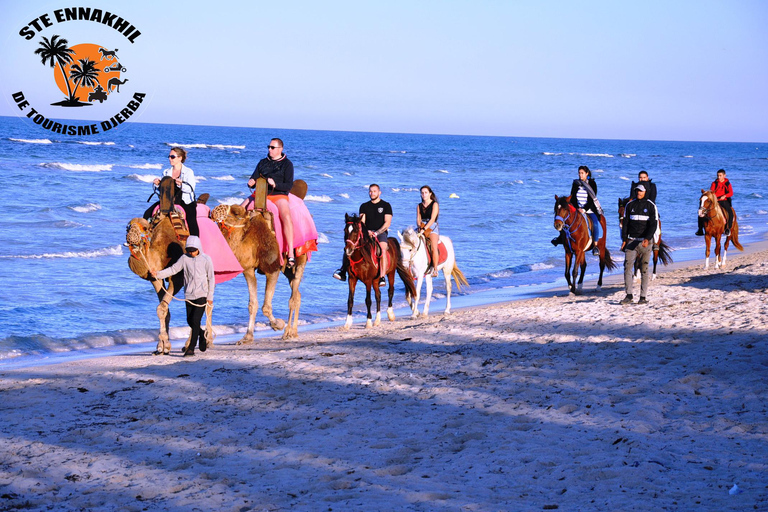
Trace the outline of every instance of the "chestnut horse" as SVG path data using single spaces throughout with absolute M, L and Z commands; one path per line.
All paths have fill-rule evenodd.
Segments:
M 586 251 L 592 248 L 592 242 L 590 224 L 587 216 L 580 213 L 570 202 L 570 196 L 559 197 L 555 194 L 554 221 L 554 226 L 557 231 L 563 231 L 566 236 L 566 241 L 563 245 L 565 250 L 565 277 L 571 293 L 580 296 L 586 268 Z M 606 224 L 605 217 L 601 215 L 600 220 L 602 235 L 598 241 L 600 272 L 596 290 L 601 290 L 603 274 L 606 267 L 610 270 L 617 268 L 606 246 Z M 580 268 L 581 272 L 577 283 L 576 278 Z M 573 270 L 571 275 L 570 270 L 573 258 Z
M 732 242 L 735 247 L 743 252 L 743 248 L 738 239 L 738 224 L 735 209 L 733 211 L 734 217 L 730 235 L 726 238 L 722 252 L 722 259 L 721 256 L 721 245 L 720 238 L 724 233 L 727 223 L 726 212 L 720 206 L 713 191 L 701 189 L 701 194 L 699 202 L 698 216 L 705 219 L 705 269 L 709 268 L 710 249 L 711 239 L 715 237 L 715 257 L 716 255 L 715 268 L 717 269 L 725 266 L 729 242 Z
M 670 247 L 662 240 L 661 233 L 661 223 L 659 219 L 658 236 L 659 234 L 658 243 L 654 244 L 658 248 L 653 250 L 653 267 L 652 280 L 656 279 L 658 261 L 661 260 L 662 264 L 665 266 L 673 262 L 670 251 L 671 251 Z M 630 199 L 631 198 L 618 198 L 618 206 L 619 226 L 621 230 L 623 228 L 624 214 L 626 206 Z M 635 272 L 636 276 L 639 276 L 641 260 L 638 258 L 635 263 Z
M 344 329 L 349 329 L 352 323 L 352 311 L 356 286 L 358 279 L 366 285 L 366 297 L 367 315 L 366 328 L 372 327 L 371 301 L 371 288 L 373 287 L 376 300 L 376 318 L 373 326 L 379 326 L 381 317 L 380 312 L 381 294 L 379 286 L 379 264 L 384 255 L 380 253 L 378 241 L 369 235 L 359 216 L 345 214 L 345 229 L 344 234 L 346 255 L 349 261 L 348 276 L 349 289 L 348 304 L 348 314 Z M 395 321 L 392 302 L 394 294 L 394 277 L 396 270 L 406 287 L 406 298 L 416 297 L 416 290 L 410 270 L 402 264 L 400 245 L 396 238 L 389 237 L 387 250 L 388 262 L 386 273 L 389 285 L 387 314 L 390 321 Z

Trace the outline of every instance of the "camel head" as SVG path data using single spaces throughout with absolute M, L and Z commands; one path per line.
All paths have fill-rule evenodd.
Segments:
M 150 227 L 148 221 L 142 218 L 133 218 L 128 224 L 126 228 L 126 242 L 132 246 L 138 246 L 141 242 L 149 237 L 150 233 Z

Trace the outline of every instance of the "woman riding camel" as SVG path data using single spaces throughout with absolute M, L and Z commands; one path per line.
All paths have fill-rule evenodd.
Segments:
M 199 231 L 197 221 L 195 193 L 196 179 L 193 171 L 183 163 L 187 160 L 187 152 L 183 148 L 177 147 L 172 147 L 168 156 L 172 167 L 163 171 L 163 176 L 171 176 L 176 181 L 177 191 L 174 203 L 180 206 L 184 209 L 188 228 L 191 236 L 199 236 Z M 146 219 L 150 219 L 159 203 L 158 201 L 146 210 L 143 216 Z M 160 178 L 155 178 L 153 184 L 157 187 L 160 183 Z
M 583 165 L 578 168 L 579 178 L 573 181 L 570 197 L 570 203 L 582 213 L 586 213 L 592 221 L 592 233 L 593 245 L 592 254 L 598 256 L 599 252 L 597 245 L 599 237 L 600 216 L 602 215 L 602 210 L 597 199 L 597 186 L 595 180 L 591 177 L 591 172 L 587 166 Z M 560 236 L 552 240 L 552 244 L 556 246 L 561 243 L 565 243 L 565 234 L 561 231 Z
M 438 222 L 439 210 L 439 205 L 436 196 L 430 187 L 426 185 L 421 187 L 420 191 L 422 202 L 418 204 L 417 211 L 417 222 L 419 234 L 424 232 L 428 239 L 431 253 L 431 264 L 426 270 L 425 275 L 430 274 L 435 278 L 438 274 L 437 269 L 439 261 L 438 256 L 439 232 Z

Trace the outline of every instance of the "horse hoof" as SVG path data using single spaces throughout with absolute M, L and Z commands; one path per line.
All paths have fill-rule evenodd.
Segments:
M 656 276 L 655 272 L 654 274 L 652 274 L 651 280 L 655 280 L 657 276 Z
M 451 314 L 451 313 L 450 309 L 446 309 L 444 312 L 445 317 L 446 316 L 450 316 Z
M 595 289 L 597 292 L 601 291 L 602 287 L 603 286 L 597 285 Z
M 371 329 L 372 327 L 373 326 L 371 321 L 369 319 L 366 323 L 365 328 L 367 329 Z

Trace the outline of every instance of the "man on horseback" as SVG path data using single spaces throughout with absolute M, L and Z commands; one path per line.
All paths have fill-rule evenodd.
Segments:
M 730 236 L 734 218 L 734 215 L 731 202 L 731 198 L 733 195 L 733 190 L 729 181 L 726 177 L 726 172 L 723 168 L 717 171 L 717 179 L 711 183 L 710 190 L 714 192 L 717 198 L 719 206 L 725 211 L 727 219 L 726 229 L 723 234 L 727 237 Z M 695 234 L 698 236 L 704 236 L 705 218 L 699 216 L 698 221 L 698 230 Z
M 626 205 L 625 214 L 626 221 L 623 223 L 621 236 L 622 240 L 621 250 L 625 252 L 624 277 L 626 297 L 619 303 L 623 305 L 632 303 L 633 299 L 634 271 L 636 258 L 640 258 L 641 283 L 640 299 L 637 304 L 647 304 L 647 292 L 649 279 L 648 266 L 651 254 L 651 245 L 656 229 L 656 220 L 657 216 L 655 204 L 645 197 L 646 191 L 645 187 L 642 183 L 635 186 L 636 199 L 631 201 Z
M 381 261 L 379 262 L 380 276 L 379 282 L 380 286 L 386 285 L 385 275 L 388 264 L 388 245 L 387 241 L 388 235 L 388 228 L 390 227 L 392 218 L 392 208 L 390 204 L 380 198 L 381 193 L 379 185 L 372 183 L 369 187 L 369 196 L 371 200 L 361 205 L 359 211 L 363 224 L 371 236 L 377 240 L 381 248 Z M 343 258 L 342 267 L 334 272 L 333 277 L 342 281 L 346 281 L 346 275 L 349 263 L 345 253 Z

